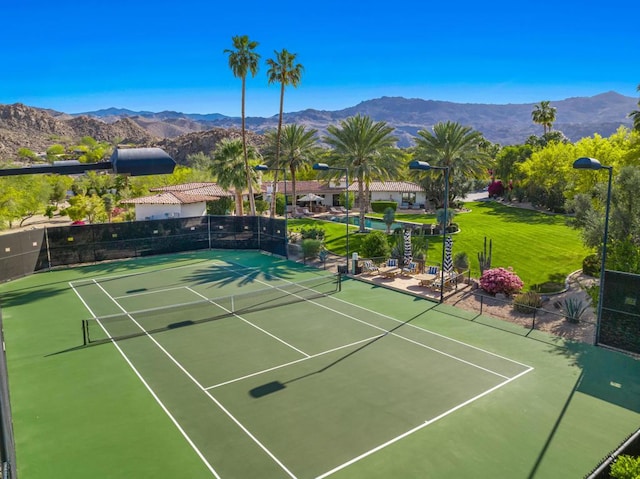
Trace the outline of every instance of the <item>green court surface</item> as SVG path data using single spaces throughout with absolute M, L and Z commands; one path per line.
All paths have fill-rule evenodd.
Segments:
M 338 283 L 335 275 L 257 252 L 209 251 L 109 263 L 42 273 L 0 286 L 19 474 L 21 478 L 325 478 L 427 477 L 432 478 L 537 478 L 582 477 L 640 424 L 640 362 L 625 355 L 528 331 L 503 322 L 350 279 Z

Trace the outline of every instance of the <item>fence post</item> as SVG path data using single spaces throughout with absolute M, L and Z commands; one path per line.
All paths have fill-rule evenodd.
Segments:
M 536 308 L 538 307 L 534 308 L 532 320 L 531 330 L 534 330 L 535 328 L 535 323 L 536 315 L 538 308 Z

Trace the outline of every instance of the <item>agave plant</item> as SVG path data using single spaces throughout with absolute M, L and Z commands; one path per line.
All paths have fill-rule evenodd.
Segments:
M 578 323 L 583 314 L 585 313 L 589 306 L 581 300 L 577 298 L 572 298 L 564 299 L 563 307 L 564 315 L 566 320 L 572 323 Z

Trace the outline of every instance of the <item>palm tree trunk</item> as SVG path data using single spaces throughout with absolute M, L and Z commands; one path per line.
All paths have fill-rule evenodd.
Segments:
M 358 201 L 360 210 L 359 215 L 359 233 L 366 233 L 365 224 L 365 207 L 364 190 L 362 178 L 359 175 L 357 179 L 358 185 L 358 194 L 359 196 Z M 348 184 L 347 186 L 347 196 L 348 194 Z
M 283 81 L 281 84 L 280 98 L 279 113 L 279 119 L 277 133 L 276 156 L 276 165 L 275 163 L 276 173 L 275 177 L 276 179 L 276 185 L 280 166 L 280 157 L 281 137 L 283 118 L 283 105 L 284 99 L 285 85 Z M 275 195 L 277 192 L 277 186 L 274 187 L 274 194 L 272 199 L 271 210 L 271 217 L 275 216 L 276 203 L 276 199 Z
M 294 167 L 291 167 L 290 171 L 291 173 L 292 193 L 292 205 L 295 209 L 296 201 L 296 171 Z M 286 200 L 285 202 L 285 209 L 286 207 Z
M 243 206 L 242 191 L 240 189 L 240 191 L 236 189 L 235 193 L 236 197 L 236 203 L 235 207 L 236 215 L 238 216 L 242 216 L 244 215 Z
M 242 131 L 242 138 L 245 169 L 251 216 L 255 216 L 256 212 L 255 207 L 255 201 L 253 195 L 253 191 L 251 178 L 251 174 L 249 166 L 248 157 L 246 136 L 245 115 L 245 103 L 246 81 L 246 76 L 242 76 L 242 102 L 241 109 Z

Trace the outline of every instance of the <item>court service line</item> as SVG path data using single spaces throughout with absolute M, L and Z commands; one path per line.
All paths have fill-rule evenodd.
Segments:
M 251 326 L 288 347 L 308 358 L 311 356 L 303 351 L 288 343 L 282 339 L 258 326 L 249 321 L 241 316 L 226 308 L 218 304 L 214 301 L 201 294 L 189 287 L 184 288 L 199 296 L 210 303 L 231 314 Z
M 427 420 L 423 423 L 362 454 L 316 477 L 316 479 L 323 479 L 391 445 L 426 427 L 481 398 L 489 394 L 533 370 L 533 368 L 529 368 L 515 376 L 465 401 L 433 418 Z
M 194 376 L 189 373 L 180 362 L 176 359 L 151 335 L 147 331 L 98 283 L 96 284 L 104 293 L 107 297 L 113 301 L 115 305 L 123 311 L 129 318 L 145 335 L 149 339 L 168 357 L 170 361 L 174 363 L 185 375 L 190 380 L 214 402 L 227 416 L 232 421 L 285 472 L 293 479 L 297 479 L 295 475 L 256 437 L 228 410 L 208 391 L 196 380 Z
M 347 318 L 388 334 L 437 353 L 486 372 L 502 378 L 506 378 L 508 377 L 497 372 L 479 365 L 472 362 L 435 348 L 410 339 L 396 333 L 391 332 L 383 327 L 377 326 L 355 317 L 312 300 L 309 300 L 301 296 L 294 294 L 292 295 L 336 314 Z M 275 286 L 271 286 L 275 289 L 278 289 L 288 293 L 287 291 Z M 404 322 L 397 320 L 396 321 L 402 324 L 406 324 Z M 260 280 L 255 280 L 267 285 Z
M 230 380 L 207 387 L 204 389 L 210 390 L 240 381 L 245 379 L 290 366 L 302 362 L 312 359 L 356 345 L 377 339 L 385 335 L 382 334 L 354 342 L 353 343 L 341 346 L 315 354 L 308 357 L 299 359 L 263 370 Z
M 141 374 L 129 359 L 117 343 L 111 338 L 109 334 L 93 311 L 88 305 L 83 298 L 75 288 L 73 284 L 69 283 L 70 286 L 85 307 L 107 335 L 125 361 L 168 417 L 207 468 L 217 479 L 222 479 L 193 441 L 157 395 Z

